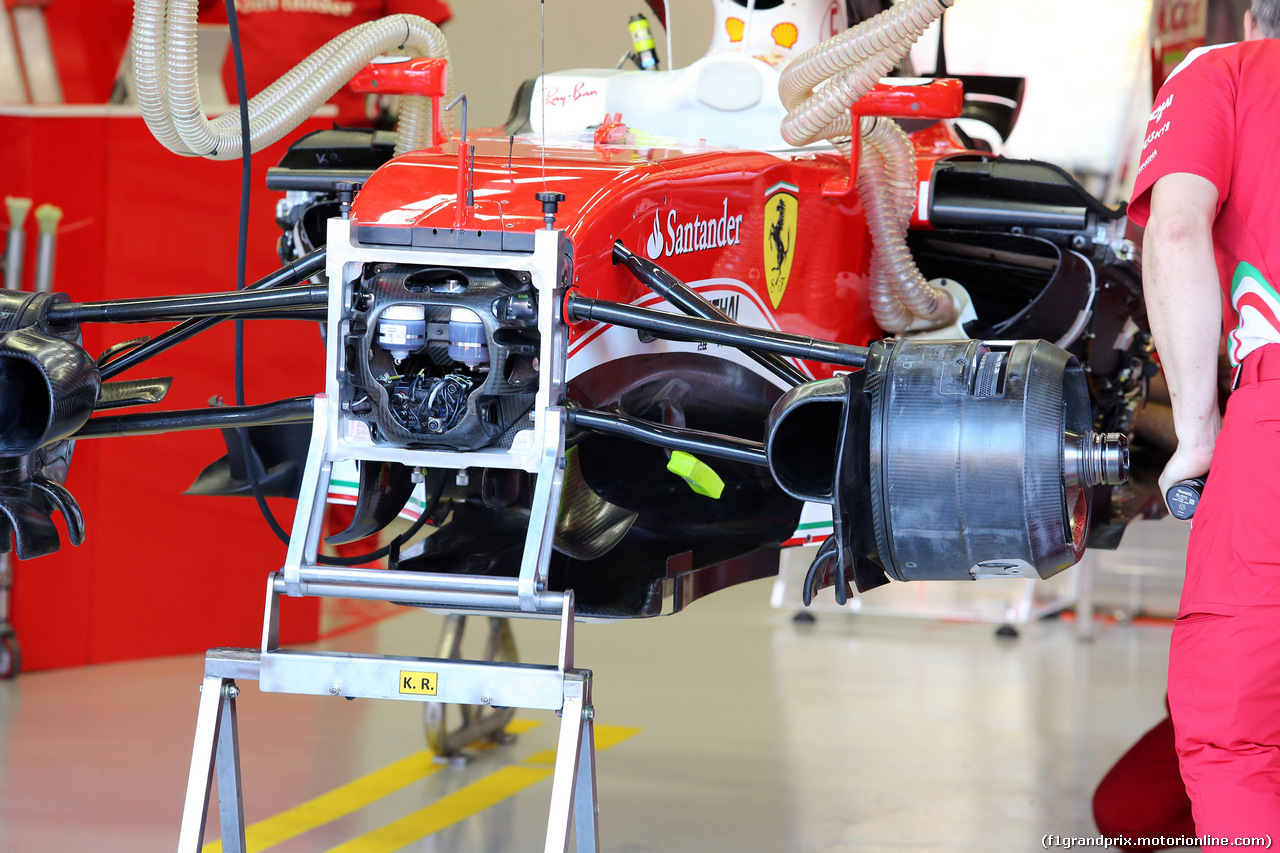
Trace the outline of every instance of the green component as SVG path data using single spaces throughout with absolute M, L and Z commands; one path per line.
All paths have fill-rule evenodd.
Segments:
M 628 26 L 632 39 L 634 48 L 637 52 L 655 49 L 655 43 L 647 21 L 643 16 L 637 15 L 630 21 Z
M 684 479 L 695 493 L 716 499 L 721 497 L 724 487 L 724 482 L 710 467 L 691 454 L 680 451 L 673 451 L 667 466 L 668 470 Z

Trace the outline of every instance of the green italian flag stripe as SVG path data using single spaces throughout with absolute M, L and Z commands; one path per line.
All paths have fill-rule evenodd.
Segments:
M 1233 299 L 1243 279 L 1250 278 L 1262 285 L 1276 302 L 1280 305 L 1280 294 L 1257 268 L 1250 264 L 1242 261 L 1238 265 L 1233 275 L 1232 284 L 1232 293 Z

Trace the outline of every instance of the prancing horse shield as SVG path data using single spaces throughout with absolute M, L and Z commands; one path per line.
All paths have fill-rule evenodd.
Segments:
M 796 196 L 799 188 L 784 182 L 778 182 L 766 192 L 764 211 L 764 260 L 766 279 L 772 308 L 778 308 L 786 290 L 794 256 L 798 203 Z

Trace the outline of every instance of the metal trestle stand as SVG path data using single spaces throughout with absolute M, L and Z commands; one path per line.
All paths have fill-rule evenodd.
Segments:
M 545 851 L 568 851 L 571 823 L 575 827 L 578 853 L 599 849 L 591 672 L 573 668 L 573 593 L 560 595 L 561 628 L 559 658 L 555 665 L 515 664 L 281 649 L 277 646 L 279 598 L 285 582 L 275 573 L 268 584 L 266 640 L 263 649 L 214 648 L 207 653 L 194 748 L 178 848 L 179 853 L 196 853 L 202 845 L 211 791 L 216 777 L 223 851 L 241 853 L 246 851 L 236 709 L 240 680 L 258 680 L 260 691 L 551 710 L 561 715 Z M 422 587 L 423 576 L 406 572 Z
M 260 691 L 556 711 L 562 716 L 545 850 L 567 852 L 572 824 L 580 853 L 598 850 L 591 673 L 573 666 L 574 593 L 548 590 L 548 568 L 564 477 L 565 413 L 563 406 L 567 337 L 557 309 L 572 277 L 571 252 L 562 230 L 536 231 L 533 254 L 476 252 L 474 259 L 456 251 L 360 245 L 351 220 L 330 219 L 326 270 L 329 282 L 326 394 L 314 398 L 311 438 L 285 564 L 268 582 L 261 649 L 213 649 L 207 653 L 197 729 L 178 848 L 179 853 L 197 853 L 202 843 L 211 791 L 216 775 L 224 852 L 244 853 L 244 827 L 236 726 L 237 681 L 258 680 Z M 353 284 L 349 271 L 371 263 L 505 268 L 535 285 L 538 291 L 539 383 L 527 425 L 506 445 L 463 452 L 389 446 L 371 441 L 368 428 L 340 405 L 350 319 L 344 312 Z M 335 461 L 393 461 L 413 467 L 451 470 L 489 468 L 522 470 L 536 478 L 518 578 L 389 570 L 322 567 L 317 562 L 326 499 Z M 556 664 L 539 665 L 490 660 L 373 655 L 280 648 L 278 622 L 281 595 L 365 599 L 417 605 L 443 613 L 516 618 L 561 619 L 560 650 Z

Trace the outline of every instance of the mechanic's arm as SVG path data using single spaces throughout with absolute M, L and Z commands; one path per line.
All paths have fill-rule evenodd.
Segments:
M 1200 176 L 1179 172 L 1160 178 L 1152 188 L 1150 215 L 1144 238 L 1143 277 L 1148 316 L 1168 385 L 1178 446 L 1158 481 L 1162 495 L 1181 479 L 1207 474 L 1220 424 L 1217 400 L 1217 355 L 1222 326 L 1222 300 L 1211 232 L 1217 212 L 1218 192 L 1213 183 Z

